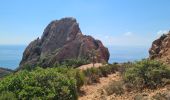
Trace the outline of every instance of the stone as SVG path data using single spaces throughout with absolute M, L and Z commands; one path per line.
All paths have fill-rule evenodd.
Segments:
M 153 42 L 151 47 L 149 51 L 149 58 L 152 60 L 158 60 L 164 63 L 170 64 L 170 32 L 166 33 L 168 34 L 164 34 L 159 38 L 154 41 Z
M 77 59 L 79 58 L 84 59 L 84 58 L 92 62 L 91 58 L 92 52 L 93 51 L 95 51 L 95 53 L 93 53 L 93 56 L 95 56 L 95 62 L 99 62 L 100 63 L 104 62 L 108 62 L 110 54 L 109 53 L 108 49 L 105 47 L 104 46 L 100 40 L 97 40 L 90 36 L 83 35 L 75 18 L 67 17 L 68 18 L 63 18 L 59 20 L 55 20 L 50 23 L 45 29 L 41 38 L 38 38 L 30 43 L 25 50 L 23 54 L 22 60 L 21 60 L 19 68 L 22 68 L 27 65 L 32 66 L 41 65 L 39 66 L 49 67 L 55 65 L 55 64 L 63 61 L 69 59 Z

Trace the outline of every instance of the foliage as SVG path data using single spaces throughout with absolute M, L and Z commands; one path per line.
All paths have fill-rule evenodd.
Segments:
M 17 72 L 13 73 L 8 76 L 4 77 L 0 82 L 0 98 L 5 98 L 10 99 L 10 97 L 18 99 L 35 99 L 35 100 L 39 99 L 43 99 L 70 100 L 76 100 L 79 94 L 78 93 L 80 92 L 80 88 L 85 84 L 90 84 L 94 83 L 99 82 L 99 78 L 115 72 L 117 69 L 117 65 L 108 65 L 102 66 L 98 68 L 93 67 L 83 71 L 78 69 L 74 69 L 73 67 L 69 68 L 69 65 L 79 65 L 79 60 L 77 63 L 73 63 L 71 60 L 71 62 L 63 64 L 63 65 L 59 67 L 60 66 L 50 68 L 46 68 L 44 69 L 40 67 L 35 67 L 27 66 L 23 69 Z
M 110 65 L 112 64 L 110 64 L 100 67 L 99 68 L 100 71 L 102 76 L 105 77 L 109 76 L 108 75 L 108 74 L 115 73 L 116 70 L 117 72 L 118 65 L 116 64 Z
M 64 74 L 68 77 L 70 78 L 74 77 L 72 78 L 76 79 L 76 82 L 77 90 L 80 90 L 80 87 L 84 85 L 85 81 L 85 77 L 84 73 L 83 73 L 78 69 L 68 68 L 64 68 L 60 67 L 58 68 L 54 68 L 57 69 L 57 72 Z
M 83 72 L 86 77 L 86 83 L 89 84 L 95 83 L 99 82 L 100 74 L 100 70 L 98 68 L 92 67 L 93 68 L 89 68 L 83 71 Z
M 68 59 L 61 62 L 62 63 L 58 63 L 53 67 L 71 67 L 75 68 L 80 66 L 83 65 L 87 64 L 90 62 L 86 59 L 80 58 L 76 59 Z
M 37 68 L 33 71 L 29 72 L 26 70 L 21 71 L 7 77 L 3 79 L 0 83 L 0 91 L 1 95 L 3 92 L 11 92 L 15 94 L 18 99 L 31 99 L 35 98 L 44 99 L 51 99 L 64 100 L 62 99 L 69 100 L 76 100 L 77 98 L 77 82 L 74 77 L 74 76 L 75 75 L 70 76 L 66 73 L 63 72 L 67 70 L 65 69 L 64 68 L 61 72 L 61 69 L 53 68 L 41 69 L 43 68 Z M 71 73 L 69 74 L 71 75 Z
M 118 66 L 116 65 L 112 65 L 108 64 L 110 65 L 106 65 L 96 68 L 97 67 L 92 67 L 85 70 L 83 72 L 86 78 L 86 83 L 89 84 L 95 83 L 99 82 L 99 78 L 102 77 L 107 77 L 108 75 L 109 74 L 114 73 L 117 69 Z
M 105 87 L 105 92 L 106 90 L 107 95 L 111 95 L 115 93 L 116 95 L 120 95 L 124 93 L 123 84 L 123 82 L 121 81 L 113 81 L 109 83 L 109 85 Z
M 17 100 L 17 99 L 14 93 L 10 92 L 2 92 L 0 95 L 0 100 Z
M 164 81 L 164 79 L 170 79 L 170 70 L 168 69 L 167 69 L 166 65 L 163 64 L 157 61 L 149 60 L 141 60 L 143 61 L 138 61 L 132 64 L 130 64 L 130 65 L 127 69 L 124 74 L 124 80 L 126 83 L 130 83 L 134 85 L 136 87 L 142 89 L 146 87 L 148 88 L 152 88 L 152 89 L 162 85 L 167 84 Z
M 28 64 L 27 64 L 21 69 L 24 70 L 31 71 L 35 69 L 36 68 Z M 19 70 L 19 69 L 18 68 L 18 70 Z

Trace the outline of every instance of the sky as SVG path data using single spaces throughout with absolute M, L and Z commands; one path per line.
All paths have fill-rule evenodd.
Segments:
M 161 34 L 166 33 L 170 30 L 170 0 L 1 0 L 0 3 L 0 45 L 28 45 L 32 41 L 38 37 L 41 37 L 45 27 L 53 20 L 60 19 L 64 17 L 72 17 L 76 18 L 80 26 L 81 30 L 84 34 L 93 36 L 93 37 L 102 41 L 104 45 L 109 46 L 143 46 L 150 47 L 153 40 L 159 37 Z

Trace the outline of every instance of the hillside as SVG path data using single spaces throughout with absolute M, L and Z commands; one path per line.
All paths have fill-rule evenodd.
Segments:
M 122 80 L 122 76 L 121 76 L 120 72 L 116 72 L 116 73 L 108 75 L 108 77 L 104 77 L 100 78 L 100 81 L 101 82 L 90 85 L 85 85 L 80 89 L 84 92 L 83 93 L 79 98 L 79 100 L 169 100 L 170 98 L 170 85 L 165 85 L 167 86 L 156 89 L 150 90 L 152 89 L 145 89 L 141 91 L 136 91 L 136 90 L 128 92 L 129 91 L 125 91 L 125 93 L 118 95 L 114 93 L 110 95 L 109 96 L 105 89 L 106 87 L 111 88 L 111 84 L 116 85 L 114 86 L 119 85 L 119 84 Z M 116 93 L 116 91 L 118 92 L 119 90 L 115 90 Z M 118 84 L 114 84 L 117 82 L 118 82 Z
M 19 71 L 4 77 L 0 82 L 0 100 L 4 100 L 8 99 L 9 100 L 14 99 L 12 100 L 25 99 L 36 99 L 65 100 L 134 100 L 170 100 L 170 69 L 168 69 L 166 65 L 157 61 L 149 60 L 142 60 L 140 61 L 131 63 L 113 64 L 107 64 L 103 65 L 98 63 L 93 68 L 93 64 L 83 65 L 78 68 L 73 68 L 69 67 L 66 63 L 63 65 L 58 65 L 61 67 L 57 67 L 45 68 L 37 67 L 33 69 L 23 69 Z
M 1 78 L 13 72 L 13 70 L 5 68 L 2 68 L 1 66 L 0 71 L 0 78 Z

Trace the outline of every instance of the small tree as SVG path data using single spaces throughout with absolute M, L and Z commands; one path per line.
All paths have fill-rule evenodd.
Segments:
M 98 57 L 98 53 L 97 50 L 93 49 L 90 51 L 89 52 L 89 56 L 92 61 L 93 65 L 94 68 L 95 61 L 96 61 Z

